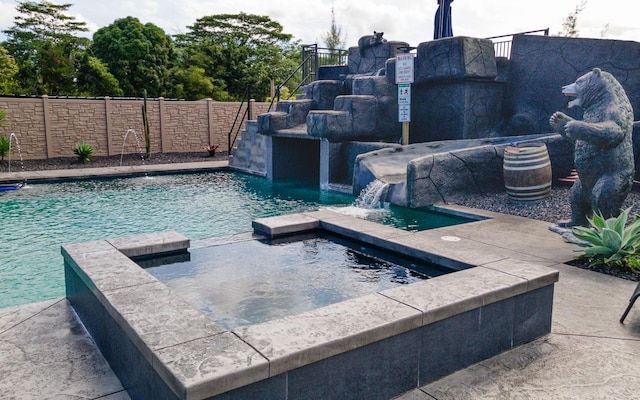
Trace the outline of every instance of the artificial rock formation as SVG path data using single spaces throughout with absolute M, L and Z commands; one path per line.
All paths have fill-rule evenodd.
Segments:
M 363 140 L 393 142 L 398 141 L 401 135 L 401 127 L 397 122 L 397 88 L 391 77 L 386 76 L 387 64 L 401 49 L 409 46 L 406 42 L 388 41 L 382 38 L 382 32 L 373 35 L 365 36 L 359 41 L 359 46 L 349 48 L 348 65 L 321 67 L 318 72 L 319 79 L 305 86 L 303 95 L 299 95 L 295 101 L 284 101 L 277 104 L 275 112 L 260 115 L 258 119 L 260 134 L 273 135 L 283 130 L 292 129 L 303 131 L 311 137 L 325 139 L 334 142 L 343 142 L 355 140 Z

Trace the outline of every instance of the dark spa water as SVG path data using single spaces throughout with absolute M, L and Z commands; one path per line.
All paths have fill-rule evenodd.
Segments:
M 148 268 L 147 271 L 171 288 L 176 293 L 219 325 L 227 329 L 250 325 L 296 314 L 320 307 L 451 272 L 445 269 L 382 252 L 370 247 L 330 235 L 307 235 L 290 238 L 274 243 L 251 240 L 191 250 L 188 256 L 191 260 Z

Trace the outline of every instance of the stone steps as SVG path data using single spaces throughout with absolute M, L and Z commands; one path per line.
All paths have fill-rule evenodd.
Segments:
M 262 175 L 266 175 L 265 150 L 265 136 L 258 134 L 258 122 L 254 120 L 250 121 L 246 121 L 244 130 L 242 130 L 240 136 L 236 142 L 236 147 L 232 148 L 232 153 L 229 157 L 229 166 L 235 169 L 254 174 Z

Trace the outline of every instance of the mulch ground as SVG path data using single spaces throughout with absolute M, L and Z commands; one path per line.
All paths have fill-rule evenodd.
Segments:
M 227 156 L 226 152 L 218 153 L 214 156 L 210 156 L 204 149 L 202 152 L 180 153 L 153 153 L 150 158 L 143 157 L 139 154 L 125 154 L 122 158 L 122 165 L 120 155 L 108 156 L 92 156 L 89 162 L 85 163 L 79 163 L 75 157 L 68 157 L 54 158 L 42 160 L 25 160 L 21 163 L 19 159 L 12 158 L 10 166 L 12 172 L 17 172 L 24 168 L 25 171 L 55 170 L 85 168 L 112 167 L 121 165 L 125 166 L 163 164 L 227 160 Z M 0 172 L 9 172 L 9 161 L 6 157 L 0 164 Z
M 566 264 L 588 270 L 624 279 L 637 282 L 640 281 L 640 270 L 634 271 L 616 264 L 601 265 L 590 267 L 590 262 L 587 260 L 580 259 L 576 259 Z

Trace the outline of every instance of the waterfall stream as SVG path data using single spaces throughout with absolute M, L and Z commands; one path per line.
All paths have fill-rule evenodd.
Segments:
M 389 184 L 383 182 L 377 179 L 375 179 L 366 186 L 360 193 L 358 197 L 353 204 L 355 207 L 367 209 L 375 209 L 384 208 L 385 201 L 389 188 Z
M 357 198 L 350 206 L 342 207 L 326 207 L 331 210 L 343 214 L 361 218 L 366 218 L 370 215 L 376 213 L 384 213 L 389 212 L 389 203 L 385 201 L 389 188 L 389 184 L 383 182 L 377 179 L 371 182 L 362 190 Z

